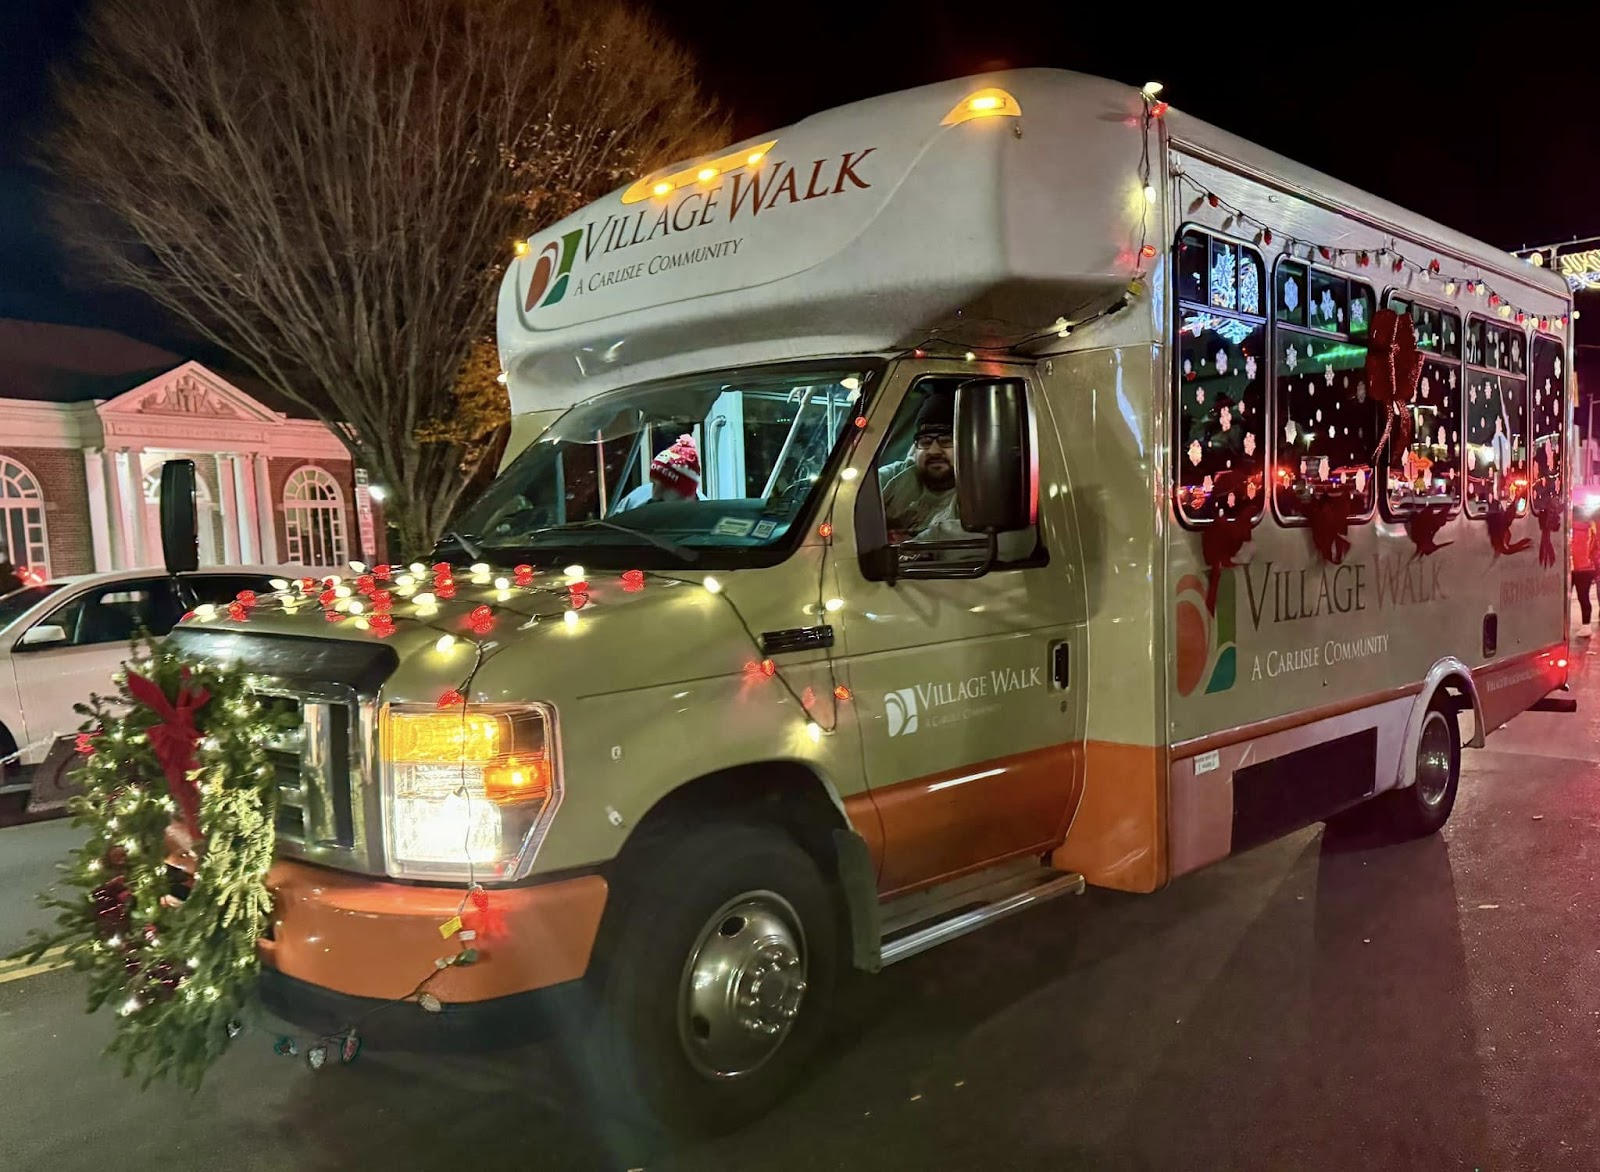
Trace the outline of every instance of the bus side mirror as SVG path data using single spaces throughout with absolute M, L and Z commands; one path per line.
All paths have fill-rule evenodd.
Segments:
M 196 480 L 196 466 L 192 460 L 170 460 L 163 463 L 159 507 L 161 538 L 165 568 L 169 574 L 176 575 L 194 571 L 198 565 L 198 540 L 195 492 Z
M 955 432 L 958 512 L 962 528 L 969 532 L 995 534 L 1030 529 L 1036 524 L 1038 508 L 1038 469 L 1034 430 L 1028 404 L 1026 380 L 1017 378 L 969 380 L 957 388 Z

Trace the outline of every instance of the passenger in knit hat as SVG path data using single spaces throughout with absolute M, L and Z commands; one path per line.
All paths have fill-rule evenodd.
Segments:
M 630 492 L 611 511 L 615 514 L 653 502 L 692 500 L 700 498 L 701 466 L 698 451 L 691 435 L 683 434 L 674 443 L 657 454 L 650 463 L 647 481 Z
M 682 434 L 673 444 L 656 455 L 650 464 L 649 475 L 653 487 L 652 499 L 694 499 L 699 489 L 701 480 L 701 468 L 699 455 L 691 434 Z

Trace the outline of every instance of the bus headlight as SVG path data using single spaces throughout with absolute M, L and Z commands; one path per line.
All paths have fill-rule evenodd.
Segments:
M 381 724 L 386 870 L 400 878 L 471 881 L 513 879 L 525 874 L 560 802 L 561 790 L 552 711 L 544 705 L 472 705 L 443 711 L 429 705 L 393 704 L 384 708 Z

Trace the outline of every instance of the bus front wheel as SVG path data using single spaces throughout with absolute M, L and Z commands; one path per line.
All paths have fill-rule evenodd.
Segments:
M 777 828 L 727 822 L 683 829 L 634 858 L 614 888 L 618 916 L 598 963 L 599 1002 L 585 1047 L 587 1079 L 602 1108 L 671 1133 L 691 1135 L 729 1131 L 769 1109 L 786 1093 L 821 1039 L 840 961 L 838 917 L 823 873 L 792 837 Z

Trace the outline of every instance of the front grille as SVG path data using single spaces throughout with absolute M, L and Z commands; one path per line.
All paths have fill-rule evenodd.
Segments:
M 358 847 L 356 725 L 356 714 L 352 704 L 341 700 L 283 692 L 263 692 L 256 697 L 260 704 L 287 717 L 287 727 L 264 748 L 278 792 L 277 833 L 279 854 L 365 869 Z

